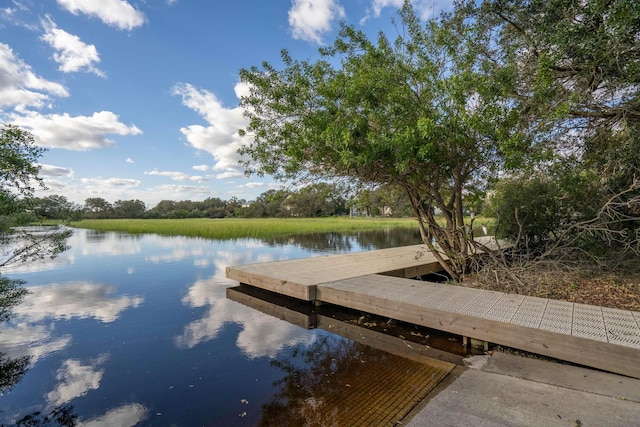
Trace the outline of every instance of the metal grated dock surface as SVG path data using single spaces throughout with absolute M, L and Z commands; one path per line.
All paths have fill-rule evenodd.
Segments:
M 450 371 L 453 365 L 448 369 L 432 366 L 357 344 L 359 350 L 352 361 L 337 361 L 338 365 L 347 368 L 326 376 L 319 386 L 313 389 L 317 394 L 313 393 L 305 399 L 303 411 L 305 415 L 305 425 L 368 426 L 394 426 L 412 410 Z

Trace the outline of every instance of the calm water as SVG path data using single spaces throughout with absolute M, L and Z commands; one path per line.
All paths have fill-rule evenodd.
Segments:
M 292 374 L 306 373 L 308 383 L 313 383 L 318 361 L 313 355 L 357 353 L 361 357 L 367 350 L 341 337 L 319 329 L 307 330 L 227 299 L 224 289 L 237 284 L 225 278 L 225 266 L 254 262 L 271 261 L 418 243 L 417 237 L 386 232 L 351 235 L 322 235 L 269 241 L 255 240 L 217 241 L 178 237 L 143 236 L 76 230 L 68 242 L 71 248 L 57 259 L 14 268 L 4 273 L 9 277 L 25 279 L 31 293 L 15 311 L 16 317 L 0 326 L 0 349 L 3 366 L 0 381 L 3 386 L 16 380 L 11 372 L 27 370 L 15 385 L 0 396 L 0 424 L 12 425 L 19 421 L 43 422 L 56 418 L 59 425 L 168 425 L 187 426 L 210 425 L 271 425 L 270 417 L 281 417 L 299 396 L 287 391 L 292 382 Z M 333 370 L 336 358 L 332 356 L 326 369 Z

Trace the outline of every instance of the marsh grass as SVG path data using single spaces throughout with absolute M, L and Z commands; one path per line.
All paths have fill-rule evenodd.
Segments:
M 198 237 L 223 240 L 227 239 L 248 238 L 267 238 L 314 233 L 344 233 L 395 228 L 408 228 L 417 230 L 416 220 L 412 219 L 406 219 L 386 218 L 382 219 L 337 217 L 329 218 L 276 218 L 254 219 L 114 219 L 84 220 L 71 223 L 73 227 L 105 231 L 117 231 L 135 234 L 157 234 L 161 235 Z

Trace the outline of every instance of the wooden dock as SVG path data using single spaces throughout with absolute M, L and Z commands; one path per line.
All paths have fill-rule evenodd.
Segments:
M 436 271 L 441 269 L 433 256 L 423 244 L 410 246 L 372 251 L 334 255 L 321 256 L 310 258 L 251 264 L 231 267 L 226 268 L 227 277 L 236 281 L 254 286 L 306 301 L 316 301 L 316 286 L 321 283 L 358 277 L 369 274 L 383 273 L 405 278 L 416 277 Z
M 307 301 L 333 304 L 497 344 L 548 356 L 640 379 L 640 313 L 580 304 L 408 279 L 439 270 L 437 263 L 423 245 L 405 247 L 339 255 L 333 255 L 286 261 L 253 264 L 226 268 L 227 277 L 245 284 Z

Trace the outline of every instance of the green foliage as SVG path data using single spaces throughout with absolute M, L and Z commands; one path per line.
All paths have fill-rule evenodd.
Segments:
M 66 197 L 58 195 L 53 195 L 41 198 L 34 197 L 26 200 L 27 207 L 34 216 L 38 218 L 47 219 L 69 220 L 78 219 L 81 214 L 81 208 L 72 202 L 68 201 Z
M 321 182 L 307 186 L 296 192 L 292 192 L 290 196 L 284 201 L 284 206 L 291 216 L 302 217 L 323 217 L 349 214 L 345 206 L 346 201 L 341 189 L 336 185 Z
M 36 233 L 14 228 L 32 222 L 38 213 L 42 214 L 63 206 L 70 209 L 70 205 L 63 196 L 52 196 L 42 199 L 32 197 L 35 189 L 31 186 L 33 181 L 44 188 L 43 180 L 37 176 L 41 167 L 35 162 L 45 149 L 37 147 L 32 134 L 12 125 L 5 125 L 0 134 L 0 268 L 19 262 L 29 262 L 47 257 L 54 257 L 66 249 L 65 240 L 71 232 L 60 229 L 53 229 L 48 232 Z
M 38 175 L 40 167 L 36 162 L 45 150 L 36 146 L 34 138 L 31 134 L 15 126 L 7 124 L 0 131 L 0 269 L 16 262 L 28 262 L 46 257 L 54 257 L 65 249 L 65 240 L 70 232 L 57 230 L 51 233 L 31 233 L 27 231 L 13 228 L 26 223 L 34 218 L 34 214 L 28 211 L 30 198 L 34 191 L 32 183 L 45 187 Z M 25 282 L 15 279 L 10 279 L 0 276 L 0 321 L 5 321 L 9 318 L 12 308 L 20 302 L 27 291 L 21 287 Z
M 496 28 L 500 33 L 500 47 L 503 52 L 510 52 L 510 65 L 517 77 L 510 91 L 520 103 L 519 113 L 522 121 L 538 140 L 552 141 L 556 147 L 556 153 L 579 152 L 583 162 L 607 181 L 612 193 L 626 190 L 640 173 L 640 52 L 638 45 L 640 38 L 640 8 L 636 2 L 627 0 L 509 0 L 489 0 L 483 2 L 479 19 Z
M 34 182 L 44 187 L 42 180 L 38 176 L 40 167 L 36 162 L 39 157 L 45 150 L 36 146 L 33 136 L 17 127 L 6 123 L 0 131 L 0 234 L 6 234 L 11 227 L 24 224 L 25 217 L 21 214 L 28 208 L 24 198 L 32 196 L 34 189 L 31 184 Z
M 143 201 L 137 200 L 118 200 L 114 203 L 113 208 L 113 213 L 114 217 L 119 218 L 140 218 L 144 217 L 146 210 L 146 205 Z
M 496 231 L 497 237 L 509 239 L 514 242 L 522 242 L 534 246 L 539 246 L 545 243 L 551 238 L 554 231 L 558 229 L 561 218 L 558 208 L 558 188 L 550 181 L 540 177 L 531 177 L 527 178 L 515 178 L 502 180 L 497 186 L 489 208 L 489 214 L 495 216 L 497 224 Z
M 0 269 L 15 262 L 28 262 L 48 256 L 54 257 L 65 249 L 65 240 L 69 233 L 65 232 L 39 235 L 12 228 L 27 223 L 36 216 L 27 210 L 30 206 L 28 198 L 32 197 L 34 190 L 32 182 L 44 188 L 43 180 L 37 176 L 41 167 L 36 162 L 45 150 L 36 146 L 32 135 L 15 126 L 6 124 L 0 131 Z M 13 310 L 23 299 L 28 292 L 23 286 L 25 282 L 19 279 L 11 279 L 0 275 L 0 323 L 10 319 Z M 28 356 L 10 358 L 0 351 L 0 395 L 10 390 L 26 374 L 32 359 Z M 34 425 L 29 422 L 22 425 Z
M 513 242 L 520 246 L 536 250 L 543 248 L 551 242 L 559 239 L 564 231 L 573 224 L 593 218 L 604 197 L 604 192 L 598 176 L 592 173 L 565 166 L 557 166 L 544 173 L 504 179 L 498 182 L 492 195 L 487 214 L 496 218 L 496 236 Z
M 515 178 L 499 185 L 495 203 L 499 219 L 499 233 L 517 240 L 518 232 L 530 243 L 552 241 L 557 246 L 568 241 L 584 250 L 586 244 L 593 243 L 592 248 L 608 246 L 629 248 L 638 247 L 640 215 L 640 120 L 640 9 L 635 2 L 624 0 L 508 0 L 487 0 L 482 3 L 477 18 L 498 31 L 500 51 L 504 52 L 515 77 L 509 91 L 517 104 L 521 128 L 546 150 L 548 162 L 531 169 L 538 171 L 528 178 Z
M 23 196 L 30 196 L 33 192 L 32 181 L 44 187 L 42 179 L 38 177 L 40 167 L 37 163 L 38 158 L 42 155 L 45 150 L 35 145 L 35 140 L 31 134 L 13 125 L 5 124 L 0 131 L 0 192 L 7 194 L 15 194 Z
M 359 189 L 349 202 L 350 207 L 353 209 L 355 214 L 367 216 L 406 217 L 412 217 L 414 214 L 405 194 L 401 189 L 390 186 L 379 186 L 375 187 L 366 187 Z
M 104 199 L 96 197 L 97 198 L 87 198 L 84 205 L 83 212 L 83 216 L 87 218 L 111 218 L 113 215 L 113 207 L 111 203 Z
M 269 217 L 273 218 L 290 216 L 285 206 L 285 202 L 286 202 L 291 193 L 287 190 L 282 189 L 278 190 L 272 189 L 263 193 L 254 200 L 248 207 L 244 213 L 245 217 L 260 218 L 264 218 Z
M 522 133 L 516 132 L 517 117 L 512 114 L 513 104 L 503 96 L 508 91 L 503 87 L 513 79 L 508 68 L 501 68 L 502 61 L 489 60 L 486 54 L 493 47 L 492 30 L 471 20 L 454 15 L 422 23 L 413 11 L 408 1 L 399 13 L 400 36 L 393 42 L 381 33 L 375 43 L 351 26 L 343 25 L 333 46 L 319 50 L 322 58 L 316 61 L 296 61 L 284 50 L 282 57 L 284 68 L 280 71 L 270 64 L 241 70 L 240 77 L 251 89 L 250 94 L 241 100 L 251 124 L 241 133 L 252 135 L 253 141 L 240 150 L 249 160 L 244 164 L 248 173 L 271 174 L 283 179 L 296 178 L 341 177 L 372 185 L 391 185 L 404 191 L 420 223 L 422 236 L 428 246 L 435 240 L 448 257 L 446 262 L 433 245 L 431 249 L 455 278 L 466 269 L 469 237 L 463 224 L 463 194 L 482 189 L 506 159 L 524 159 L 532 149 Z M 435 207 L 442 211 L 446 221 L 445 227 L 440 226 L 432 215 Z

